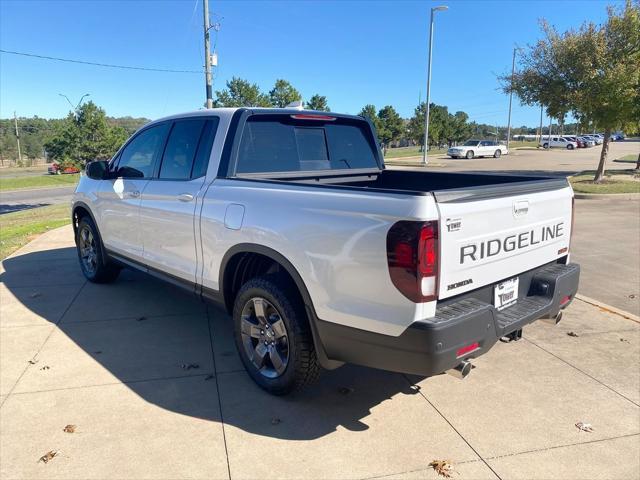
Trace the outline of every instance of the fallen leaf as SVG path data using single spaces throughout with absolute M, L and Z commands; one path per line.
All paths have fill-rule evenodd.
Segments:
M 102 353 L 102 352 L 101 350 L 97 350 L 97 351 L 92 352 L 97 355 Z
M 44 366 L 40 368 L 41 372 L 43 370 L 48 370 L 51 368 L 47 365 Z
M 52 451 L 54 450 L 47 452 L 46 454 L 41 457 L 40 456 L 39 462 L 47 463 L 51 460 L 56 456 L 58 455 L 58 451 Z
M 572 331 L 571 331 L 567 333 L 568 336 L 575 337 L 579 337 L 579 335 Z
M 213 376 L 215 375 L 210 374 L 208 375 L 204 378 L 205 381 L 210 380 L 216 377 Z
M 631 299 L 635 299 L 636 297 L 636 295 L 634 294 L 630 294 L 628 297 Z
M 36 291 L 36 292 L 31 293 L 29 296 L 31 298 L 36 298 L 42 295 L 41 293 Z
M 621 343 L 622 342 L 626 342 L 629 343 L 629 342 L 628 340 L 624 338 L 620 338 Z
M 141 316 L 135 319 L 138 321 L 143 321 L 147 319 L 147 317 L 143 316 Z
M 437 474 L 446 478 L 451 478 L 453 473 L 455 473 L 453 466 L 450 460 L 434 460 L 428 465 L 431 467 L 437 472 Z
M 198 364 L 194 364 L 190 363 L 191 364 L 183 364 L 182 363 L 181 368 L 185 370 L 196 369 L 200 368 Z
M 281 419 L 277 418 L 278 417 L 273 417 L 271 420 L 271 424 L 273 425 L 277 425 L 277 424 L 281 423 Z
M 339 393 L 343 395 L 347 395 L 353 393 L 354 391 L 354 389 L 349 387 L 340 387 L 338 391 L 339 391 Z
M 29 364 L 34 365 L 37 363 L 38 363 L 39 360 L 35 359 L 32 359 L 28 361 Z
M 76 425 L 70 424 L 64 427 L 63 431 L 67 433 L 75 433 L 76 427 L 77 429 Z
M 589 432 L 593 432 L 593 428 L 591 424 L 587 423 L 579 422 L 574 425 L 581 431 Z

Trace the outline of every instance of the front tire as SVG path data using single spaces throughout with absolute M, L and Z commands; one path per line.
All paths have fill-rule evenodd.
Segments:
M 567 147 L 568 150 L 573 150 L 574 148 L 575 147 L 571 144 L 568 144 Z
M 548 149 L 549 148 L 549 144 L 548 143 L 544 143 L 543 146 L 544 149 Z
M 474 157 L 474 152 L 471 150 L 467 152 L 465 156 L 467 160 L 468 159 L 473 159 Z
M 267 275 L 250 280 L 242 286 L 235 300 L 233 312 L 235 342 L 245 369 L 251 377 L 261 388 L 274 395 L 284 395 L 303 388 L 317 379 L 320 370 L 310 329 L 308 318 L 296 287 L 280 275 Z
M 500 151 L 499 149 L 495 151 L 493 156 L 495 157 L 493 158 L 500 158 L 501 154 L 501 149 Z
M 109 283 L 114 281 L 118 276 L 120 271 L 119 267 L 108 261 L 105 257 L 104 249 L 97 228 L 90 217 L 86 216 L 79 220 L 76 236 L 76 243 L 78 256 L 82 272 L 87 280 L 96 283 Z

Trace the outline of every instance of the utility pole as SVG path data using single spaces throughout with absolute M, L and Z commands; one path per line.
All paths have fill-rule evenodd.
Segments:
M 423 165 L 427 165 L 428 134 L 429 126 L 430 102 L 430 88 L 431 74 L 432 52 L 434 18 L 434 11 L 445 11 L 449 8 L 446 6 L 439 6 L 431 8 L 429 42 L 427 77 L 426 105 L 425 122 L 425 130 L 423 154 Z
M 209 31 L 211 27 L 209 19 L 209 9 L 208 0 L 203 0 L 204 20 L 204 29 L 205 71 L 206 93 L 206 108 L 210 110 L 213 106 L 212 89 L 211 59 L 210 48 L 210 40 Z
M 508 122 L 507 137 L 507 141 L 506 145 L 508 151 L 509 148 L 510 139 L 511 133 L 511 122 L 512 106 L 513 86 L 515 70 L 515 65 L 516 53 L 519 48 L 516 45 L 513 50 L 512 66 L 511 79 L 511 87 L 509 98 L 509 105 Z
M 14 121 L 16 138 L 17 144 L 18 160 L 20 165 L 22 165 L 22 160 L 20 142 L 20 138 L 17 120 L 16 112 L 14 110 Z

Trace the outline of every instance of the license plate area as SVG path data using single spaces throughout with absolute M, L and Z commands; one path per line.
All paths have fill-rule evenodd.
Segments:
M 517 303 L 518 295 L 519 278 L 516 277 L 497 284 L 494 288 L 494 305 L 497 310 L 502 310 Z

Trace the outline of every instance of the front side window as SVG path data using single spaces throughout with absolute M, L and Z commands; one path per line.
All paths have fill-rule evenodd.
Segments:
M 329 120 L 299 120 L 290 115 L 257 115 L 248 119 L 244 127 L 239 147 L 235 171 L 239 173 L 259 173 L 378 168 L 376 143 L 366 121 L 331 116 Z
M 118 177 L 129 178 L 147 178 L 152 177 L 155 161 L 161 153 L 169 126 L 169 124 L 161 124 L 148 128 L 139 134 L 125 147 L 120 156 L 116 173 Z

